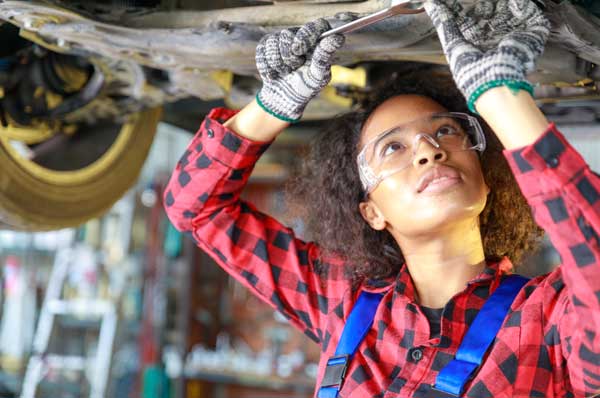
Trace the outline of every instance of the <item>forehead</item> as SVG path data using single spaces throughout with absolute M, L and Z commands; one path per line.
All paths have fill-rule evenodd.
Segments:
M 441 112 L 447 112 L 448 110 L 432 99 L 428 97 L 417 95 L 399 95 L 386 100 L 373 111 L 363 126 L 361 136 L 361 143 L 367 142 L 380 133 L 400 124 L 408 122 L 425 116 L 429 114 Z

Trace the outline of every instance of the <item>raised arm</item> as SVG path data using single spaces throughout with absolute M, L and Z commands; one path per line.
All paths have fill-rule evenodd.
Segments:
M 321 264 L 318 246 L 298 239 L 291 230 L 269 216 L 258 211 L 252 204 L 241 200 L 240 195 L 258 158 L 281 131 L 300 116 L 307 102 L 329 81 L 330 65 L 333 52 L 344 42 L 340 35 L 318 42 L 319 35 L 330 26 L 319 21 L 306 25 L 298 30 L 286 31 L 264 37 L 257 49 L 257 65 L 263 79 L 263 87 L 255 100 L 238 113 L 224 109 L 215 109 L 206 118 L 177 165 L 164 194 L 165 210 L 175 227 L 190 234 L 198 246 L 204 250 L 225 270 L 264 301 L 284 314 L 291 323 L 316 342 L 320 342 L 323 336 L 322 327 L 325 317 L 348 288 L 342 265 L 333 260 Z M 289 52 L 281 53 L 283 47 Z
M 290 123 L 277 118 L 262 109 L 254 99 L 253 101 L 229 119 L 223 125 L 227 128 L 250 141 L 263 142 L 271 142 L 286 128 L 290 125 Z
M 483 93 L 475 105 L 478 111 L 495 133 L 507 150 L 514 149 L 532 144 L 539 139 L 548 128 L 550 123 L 527 91 L 522 90 L 515 92 L 504 86 L 500 86 Z
M 562 260 L 560 267 L 551 274 L 544 288 L 548 290 L 542 305 L 542 318 L 544 335 L 547 344 L 558 345 L 560 355 L 565 359 L 571 385 L 578 396 L 597 396 L 600 392 L 600 288 L 600 179 L 590 168 L 554 125 L 550 125 L 527 91 L 513 92 L 505 87 L 496 87 L 484 93 L 475 104 L 476 108 L 493 129 L 506 148 L 505 155 L 527 200 L 531 207 L 536 221 L 546 232 Z
M 600 178 L 592 172 L 585 162 L 554 125 L 550 125 L 544 133 L 530 145 L 504 153 L 525 197 L 532 208 L 536 222 L 545 230 L 562 260 L 560 267 L 550 274 L 542 287 L 545 291 L 541 311 L 545 340 L 552 350 L 558 348 L 557 352 L 565 359 L 569 380 L 577 396 L 597 396 L 600 392 L 600 295 Z
M 492 128 L 507 149 L 505 155 L 538 223 L 547 233 L 562 259 L 562 265 L 547 277 L 541 311 L 545 340 L 547 346 L 558 346 L 567 368 L 570 382 L 577 396 L 596 396 L 600 391 L 600 195 L 600 180 L 554 126 L 548 122 L 531 97 L 532 88 L 525 75 L 533 69 L 536 57 L 542 53 L 549 30 L 549 25 L 535 4 L 526 0 L 500 0 L 503 6 L 496 5 L 495 14 L 476 20 L 458 8 L 449 7 L 444 0 L 428 0 L 426 8 L 437 30 L 455 80 L 467 100 L 471 110 L 479 112 Z

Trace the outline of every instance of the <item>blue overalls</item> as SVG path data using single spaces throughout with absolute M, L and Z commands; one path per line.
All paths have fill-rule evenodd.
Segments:
M 529 279 L 522 276 L 513 274 L 506 277 L 487 300 L 473 321 L 465 335 L 455 356 L 437 375 L 431 394 L 431 398 L 440 398 L 461 397 L 466 384 L 475 374 L 482 361 L 485 354 L 491 345 L 503 322 L 515 297 Z M 375 313 L 383 295 L 379 293 L 362 292 L 348 318 L 334 354 L 328 361 L 324 376 L 317 394 L 317 398 L 337 398 L 343 382 L 349 363 L 357 349 L 371 327 Z

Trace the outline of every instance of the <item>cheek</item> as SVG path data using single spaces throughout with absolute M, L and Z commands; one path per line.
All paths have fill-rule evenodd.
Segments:
M 478 217 L 485 207 L 488 189 L 484 181 L 483 175 L 478 165 L 472 165 L 461 169 L 464 170 L 463 181 L 457 189 L 440 195 L 429 196 L 416 193 L 412 187 L 399 174 L 391 176 L 384 180 L 371 195 L 383 214 L 387 222 L 396 229 L 408 232 L 433 228 L 442 223 Z
M 416 222 L 432 217 L 436 216 L 435 206 L 431 206 L 423 202 L 419 196 L 411 189 L 409 184 L 398 175 L 392 175 L 380 183 L 371 195 L 374 201 L 378 206 L 382 213 L 386 221 L 394 227 L 401 226 L 405 229 Z
M 379 204 L 382 211 L 387 212 L 391 210 L 395 210 L 404 209 L 414 201 L 414 194 L 411 192 L 410 185 L 400 177 L 400 174 L 396 174 L 384 179 L 371 194 L 375 202 Z

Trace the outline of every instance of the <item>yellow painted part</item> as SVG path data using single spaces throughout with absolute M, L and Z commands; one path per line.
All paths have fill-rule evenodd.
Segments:
M 103 214 L 131 185 L 137 177 L 153 138 L 161 113 L 160 108 L 143 110 L 136 118 L 128 117 L 126 123 L 135 122 L 128 140 L 119 152 L 115 137 L 107 151 L 111 151 L 115 160 L 112 164 L 106 161 L 109 156 L 103 156 L 105 173 L 92 173 L 102 161 L 89 160 L 94 163 L 83 168 L 92 167 L 87 174 L 92 177 L 79 184 L 75 180 L 66 184 L 63 177 L 69 173 L 52 170 L 47 170 L 45 176 L 31 170 L 31 162 L 27 162 L 26 155 L 19 155 L 10 150 L 15 141 L 7 140 L 0 140 L 0 183 L 5 189 L 0 189 L 0 219 L 12 229 L 23 230 L 48 230 L 79 225 L 89 219 Z M 117 128 L 120 134 L 128 134 L 122 123 Z M 20 150 L 16 145 L 11 149 Z
M 233 72 L 226 70 L 217 70 L 219 71 L 214 71 L 210 73 L 210 77 L 227 93 L 230 92 L 233 82 Z
M 19 126 L 6 114 L 8 124 L 7 128 L 0 125 L 0 138 L 9 140 L 20 141 L 26 144 L 34 144 L 42 142 L 46 140 L 52 136 L 58 127 L 52 128 L 46 123 L 40 123 L 39 125 L 31 127 L 27 126 Z
M 13 373 L 19 373 L 23 368 L 25 364 L 25 357 L 18 357 L 7 354 L 3 354 L 0 358 L 0 364 L 4 370 Z
M 554 85 L 553 86 L 561 88 L 578 87 L 585 87 L 595 82 L 591 79 L 587 78 L 574 82 L 557 81 L 550 84 Z
M 59 105 L 63 101 L 63 97 L 60 95 L 49 91 L 45 93 L 46 95 L 46 102 L 48 106 L 48 108 L 52 109 Z
M 33 97 L 35 98 L 39 98 L 44 95 L 45 91 L 45 90 L 43 87 L 39 86 L 37 86 L 34 92 Z
M 353 69 L 345 67 L 338 65 L 332 65 L 331 69 L 332 75 L 330 85 L 349 85 L 362 88 L 366 87 L 367 83 L 367 73 L 365 69 L 361 67 L 357 67 Z
M 20 36 L 41 46 L 50 50 L 61 53 L 65 53 L 67 50 L 56 45 L 47 42 L 36 33 L 32 31 L 25 30 L 24 28 L 21 28 L 19 32 Z
M 74 92 L 80 90 L 84 86 L 88 79 L 88 75 L 86 71 L 67 65 L 58 65 L 55 67 L 55 71 L 60 78 L 66 83 L 65 91 L 70 92 Z
M 589 78 L 586 78 L 581 80 L 576 83 L 575 82 L 575 86 L 579 86 L 583 87 L 595 82 L 593 80 Z
M 350 108 L 353 102 L 351 98 L 341 97 L 343 96 L 338 95 L 334 87 L 330 86 L 326 86 L 321 92 L 321 96 L 328 101 L 335 104 L 346 108 Z
M 62 128 L 62 132 L 67 135 L 72 135 L 76 132 L 77 132 L 78 127 L 76 125 L 72 124 L 70 125 L 63 125 Z
M 100 158 L 90 165 L 82 169 L 73 171 L 58 171 L 45 168 L 29 160 L 22 157 L 11 144 L 10 139 L 0 135 L 0 141 L 14 160 L 16 162 L 31 175 L 40 180 L 57 185 L 65 186 L 82 184 L 85 182 L 93 179 L 98 175 L 105 173 L 107 169 L 123 151 L 124 147 L 132 133 L 139 115 L 133 115 L 127 123 L 123 125 L 121 131 L 112 146 Z

